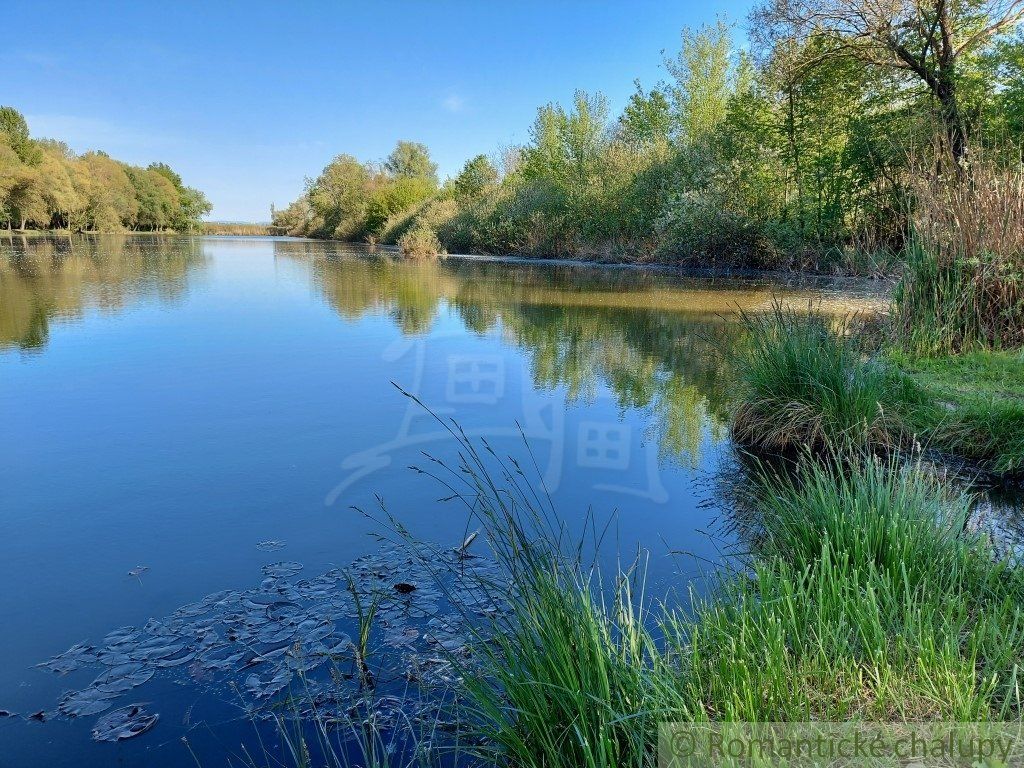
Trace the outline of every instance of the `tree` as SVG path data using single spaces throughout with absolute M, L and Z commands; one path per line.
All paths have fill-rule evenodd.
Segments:
M 148 171 L 156 173 L 163 177 L 172 184 L 176 192 L 177 200 L 170 217 L 170 226 L 177 231 L 188 231 L 194 229 L 201 218 L 212 210 L 212 206 L 202 192 L 193 188 L 185 186 L 180 175 L 165 163 L 153 163 L 146 167 Z
M 369 193 L 370 172 L 366 166 L 350 155 L 344 154 L 337 156 L 327 165 L 316 179 L 307 181 L 307 195 L 314 213 L 324 222 L 320 225 L 320 233 L 341 239 L 352 239 L 360 235 L 365 225 L 365 211 Z
M 87 224 L 93 229 L 100 231 L 113 231 L 125 226 L 134 226 L 139 204 L 136 195 L 136 191 L 123 165 L 102 152 L 87 152 L 81 158 L 90 179 L 87 210 Z
M 498 171 L 485 155 L 481 154 L 467 161 L 459 174 L 452 182 L 452 189 L 458 201 L 470 201 L 478 198 L 498 182 Z
M 437 165 L 431 161 L 428 148 L 422 143 L 406 141 L 399 141 L 384 163 L 384 170 L 395 178 L 416 178 L 428 180 L 436 187 L 437 183 Z
M 713 26 L 706 26 L 695 30 L 683 30 L 681 50 L 676 57 L 665 59 L 665 65 L 674 80 L 669 89 L 675 138 L 683 146 L 695 146 L 701 144 L 714 134 L 725 119 L 729 100 L 733 91 L 732 45 L 729 28 L 723 21 Z
M 754 25 L 768 41 L 789 38 L 803 41 L 817 34 L 831 43 L 821 55 L 850 55 L 869 65 L 903 74 L 924 85 L 937 102 L 949 153 L 958 167 L 963 165 L 968 148 L 968 122 L 961 105 L 958 90 L 963 63 L 996 36 L 1009 31 L 1024 18 L 1024 0 L 973 0 L 969 2 L 953 2 L 949 0 L 769 0 L 754 13 Z
M 11 107 L 0 106 L 0 133 L 6 136 L 9 145 L 21 160 L 22 162 L 32 165 L 38 163 L 41 158 L 41 152 L 30 137 L 28 125 L 23 115 L 17 110 Z
M 635 81 L 635 90 L 625 108 L 619 122 L 623 137 L 628 143 L 641 147 L 667 140 L 672 126 L 671 106 L 662 88 L 657 88 L 645 93 L 639 81 Z

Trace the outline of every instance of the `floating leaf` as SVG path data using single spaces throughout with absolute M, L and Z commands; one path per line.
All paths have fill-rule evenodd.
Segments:
M 72 691 L 65 694 L 58 704 L 58 711 L 65 716 L 72 718 L 100 713 L 110 708 L 117 694 L 103 691 L 93 687 L 77 691 Z
M 139 577 L 149 570 L 148 566 L 139 565 L 132 569 L 127 572 L 129 576 L 138 578 Z
M 402 594 L 408 594 L 416 590 L 418 588 L 414 585 L 406 582 L 399 582 L 393 585 L 394 590 Z
M 262 569 L 265 575 L 277 578 L 286 578 L 297 574 L 303 567 L 301 563 L 293 562 L 280 562 L 264 566 Z
M 160 717 L 156 714 L 147 712 L 141 704 L 132 704 L 109 713 L 100 718 L 92 730 L 92 737 L 98 741 L 120 741 L 138 736 L 152 728 Z
M 279 540 L 269 540 L 260 542 L 256 545 L 259 550 L 268 552 L 280 550 L 286 546 L 286 542 Z

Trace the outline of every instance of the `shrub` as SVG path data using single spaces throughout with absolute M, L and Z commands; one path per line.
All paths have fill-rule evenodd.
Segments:
M 728 209 L 723 202 L 698 193 L 688 193 L 677 197 L 669 204 L 657 224 L 660 241 L 657 252 L 665 259 L 709 267 L 778 268 L 783 266 L 784 256 L 765 228 L 746 216 Z
M 399 238 L 398 243 L 403 255 L 411 257 L 427 257 L 439 255 L 442 251 L 442 246 L 434 231 L 424 226 L 416 225 Z

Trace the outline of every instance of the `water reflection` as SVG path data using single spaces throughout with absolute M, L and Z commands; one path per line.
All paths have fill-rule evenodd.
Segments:
M 657 271 L 478 260 L 402 261 L 385 254 L 354 255 L 348 247 L 306 242 L 277 241 L 274 250 L 276 258 L 309 260 L 315 285 L 341 317 L 353 319 L 370 312 L 387 313 L 405 334 L 427 333 L 444 306 L 452 309 L 467 329 L 480 335 L 494 331 L 529 355 L 533 384 L 540 389 L 564 388 L 569 402 L 593 400 L 603 386 L 611 392 L 619 408 L 648 410 L 661 456 L 698 466 L 701 446 L 707 437 L 714 444 L 724 438 L 727 415 L 728 352 L 739 334 L 738 312 L 768 309 L 775 296 L 798 306 L 813 301 L 828 312 L 875 310 L 885 302 L 879 287 L 827 281 L 783 283 L 749 279 L 687 278 Z
M 0 350 L 13 347 L 28 351 L 41 348 L 48 342 L 52 320 L 75 320 L 91 309 L 113 314 L 146 297 L 153 297 L 164 303 L 172 303 L 182 298 L 193 273 L 206 264 L 200 239 L 148 236 L 126 237 L 74 237 L 0 237 Z

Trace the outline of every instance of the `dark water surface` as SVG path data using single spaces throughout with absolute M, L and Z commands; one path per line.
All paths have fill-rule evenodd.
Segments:
M 616 515 L 612 534 L 621 550 L 650 549 L 652 589 L 683 586 L 718 557 L 718 545 L 709 535 L 722 512 L 716 495 L 732 470 L 726 425 L 726 374 L 721 354 L 737 336 L 736 310 L 765 308 L 773 292 L 797 303 L 818 299 L 827 310 L 865 309 L 885 304 L 880 287 L 869 283 L 782 285 L 760 280 L 697 279 L 637 270 L 456 259 L 418 263 L 396 261 L 336 244 L 283 239 L 113 237 L 57 239 L 0 239 L 0 618 L 0 708 L 20 716 L 0 718 L 0 766 L 171 766 L 191 760 L 180 738 L 186 735 L 206 766 L 226 765 L 252 732 L 243 701 L 222 676 L 191 663 L 162 669 L 112 703 L 146 702 L 161 718 L 152 731 L 122 744 L 95 743 L 89 735 L 100 713 L 69 719 L 57 712 L 62 692 L 88 687 L 99 671 L 94 664 L 60 675 L 34 666 L 83 641 L 100 647 L 112 629 L 144 626 L 212 593 L 257 589 L 281 560 L 303 565 L 298 578 L 311 579 L 376 551 L 375 525 L 350 507 L 374 508 L 376 493 L 419 537 L 454 546 L 465 533 L 465 513 L 438 501 L 444 490 L 408 469 L 427 452 L 452 460 L 456 448 L 430 416 L 395 389 L 393 381 L 501 452 L 524 456 L 517 424 L 527 438 L 556 507 L 571 527 Z M 43 710 L 46 723 L 23 718 Z

